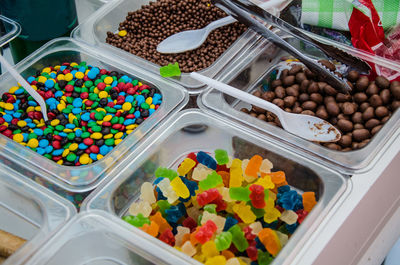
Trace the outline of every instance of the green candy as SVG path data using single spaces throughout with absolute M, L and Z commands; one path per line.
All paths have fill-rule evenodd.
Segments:
M 62 125 L 57 125 L 55 128 L 56 130 L 61 132 L 62 131 L 63 131 L 65 127 Z
M 62 110 L 63 113 L 68 114 L 72 112 L 72 110 L 68 108 L 66 108 Z
M 173 63 L 175 64 L 169 64 L 160 68 L 160 75 L 163 77 L 167 77 L 180 76 L 181 74 L 181 73 L 178 62 Z
M 224 165 L 228 163 L 229 161 L 229 159 L 227 151 L 222 149 L 216 149 L 215 152 L 215 158 L 217 162 L 218 165 Z
M 250 193 L 251 193 L 249 189 L 245 187 L 233 187 L 229 188 L 229 194 L 232 199 L 235 200 L 246 201 L 244 202 L 250 201 Z
M 91 107 L 92 107 L 92 109 L 96 108 L 99 104 L 98 102 L 94 102 Z
M 170 209 L 171 205 L 167 200 L 161 200 L 157 201 L 157 204 L 159 208 L 159 210 L 164 218 L 166 217 L 166 215 L 165 210 Z
M 204 179 L 199 182 L 199 187 L 204 190 L 207 190 L 215 187 L 218 185 L 223 183 L 222 177 L 214 171 L 205 178 L 207 179 Z
M 81 93 L 81 88 L 77 86 L 75 86 L 74 89 L 75 92 Z
M 74 162 L 76 160 L 77 156 L 73 153 L 69 153 L 66 157 L 66 161 L 67 160 L 71 162 Z
M 145 224 L 149 224 L 151 223 L 149 219 L 149 218 L 144 217 L 143 214 L 140 213 L 136 216 L 131 216 L 133 215 L 125 216 L 122 219 L 132 225 L 136 227 L 141 227 Z
M 49 159 L 52 159 L 52 155 L 50 154 L 44 154 L 45 157 Z
M 105 145 L 109 146 L 113 146 L 115 142 L 114 139 L 115 138 L 108 138 L 110 139 L 106 139 L 104 143 L 105 143 Z
M 69 140 L 73 140 L 76 136 L 75 137 L 75 133 L 68 133 L 67 137 Z
M 101 132 L 102 129 L 101 126 L 95 125 L 97 126 L 93 126 L 92 129 L 94 132 Z
M 258 250 L 258 254 L 257 261 L 259 265 L 268 265 L 272 263 L 273 259 L 273 258 L 268 252 L 264 252 L 260 250 Z
M 158 177 L 169 178 L 171 182 L 176 176 L 177 178 L 178 174 L 176 171 L 166 168 L 162 167 L 159 167 L 155 172 L 155 177 L 158 178 Z
M 88 132 L 84 132 L 81 134 L 81 138 L 89 138 L 91 135 L 92 134 Z
M 132 85 L 134 86 L 138 85 L 138 83 L 139 81 L 135 79 L 135 80 L 132 81 Z
M 229 232 L 232 234 L 232 241 L 236 248 L 241 252 L 245 251 L 249 245 L 246 238 L 245 239 L 244 233 L 240 227 L 238 226 L 240 225 L 235 224 L 235 225 L 231 227 L 228 231 Z
M 211 213 L 216 214 L 216 209 L 217 205 L 215 204 L 208 204 L 204 206 L 203 209 L 208 212 Z
M 123 124 L 125 120 L 125 118 L 123 117 L 119 117 L 118 123 L 121 124 Z
M 99 121 L 102 120 L 103 120 L 104 116 L 101 112 L 97 112 L 96 114 L 95 112 L 95 116 L 94 114 L 95 119 Z
M 18 134 L 22 132 L 20 131 L 22 130 L 18 129 L 14 131 L 13 130 L 13 134 Z
M 140 107 L 143 109 L 148 109 L 151 107 L 145 102 L 143 102 Z
M 94 83 L 95 87 L 96 86 L 100 83 L 104 81 L 100 79 L 96 79 Z
M 119 78 L 121 79 L 118 79 L 118 83 L 125 83 L 125 80 L 123 78 Z
M 89 80 L 85 82 L 84 83 L 85 88 L 89 88 L 93 86 L 93 82 Z
M 34 133 L 30 133 L 28 136 L 28 140 L 33 139 L 33 138 L 35 139 L 39 138 L 37 137 L 39 136 Z
M 98 95 L 94 93 L 91 93 L 89 96 L 89 100 L 94 101 L 96 101 L 98 99 Z
M 88 123 L 87 126 L 91 128 L 91 127 L 96 126 L 97 126 L 97 122 L 92 121 Z
M 119 132 L 117 129 L 111 129 L 110 133 L 111 132 L 113 134 L 115 134 Z
M 43 135 L 46 135 L 53 132 L 53 129 L 52 129 L 48 127 L 48 128 L 45 129 L 43 133 L 45 134 Z
M 216 236 L 215 241 L 216 247 L 218 251 L 220 251 L 225 250 L 229 248 L 232 242 L 232 234 L 229 232 L 222 232 L 222 233 Z

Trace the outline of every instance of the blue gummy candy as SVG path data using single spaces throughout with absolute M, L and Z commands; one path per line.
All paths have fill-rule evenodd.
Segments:
M 215 160 L 209 155 L 206 153 L 202 151 L 200 151 L 199 153 L 198 151 L 197 158 L 196 156 L 198 162 L 214 170 L 216 170 L 217 166 L 217 164 Z

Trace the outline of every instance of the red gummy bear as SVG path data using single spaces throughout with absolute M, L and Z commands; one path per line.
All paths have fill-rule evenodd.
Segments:
M 243 230 L 244 234 L 245 234 L 245 238 L 246 238 L 249 244 L 251 244 L 251 242 L 255 240 L 256 236 L 256 235 L 252 233 L 252 229 L 248 226 L 249 227 L 245 227 Z
M 215 204 L 217 205 L 216 210 L 217 212 L 221 211 L 226 210 L 227 206 L 227 203 L 223 200 L 221 195 L 219 195 L 216 199 L 211 202 L 211 204 Z
M 256 247 L 254 246 L 249 246 L 246 250 L 246 252 L 248 256 L 252 261 L 256 261 L 258 257 L 258 251 Z
M 212 189 L 207 190 L 197 195 L 197 201 L 200 207 L 210 203 L 219 197 L 223 198 L 222 197 L 219 192 L 216 188 L 212 188 Z
M 191 217 L 187 217 L 184 221 L 183 219 L 182 225 L 185 227 L 189 228 L 192 233 L 194 230 L 197 226 L 197 222 Z
M 209 220 L 202 226 L 201 226 L 195 235 L 195 238 L 202 244 L 203 244 L 210 240 L 217 229 L 217 227 L 213 221 Z
M 264 187 L 260 185 L 252 184 L 249 188 L 251 192 L 249 196 L 253 205 L 253 207 L 259 209 L 263 209 L 265 206 L 265 198 L 264 200 L 265 195 L 264 191 Z
M 296 211 L 296 213 L 298 216 L 297 222 L 300 224 L 302 223 L 304 219 L 308 214 L 307 212 L 302 209 L 299 209 L 301 210 Z
M 166 229 L 163 233 L 160 234 L 159 239 L 167 244 L 170 244 L 168 245 L 174 246 L 175 242 L 175 238 L 171 230 L 170 229 Z

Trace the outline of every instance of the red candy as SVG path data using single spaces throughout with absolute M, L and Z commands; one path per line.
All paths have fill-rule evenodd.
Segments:
M 258 251 L 256 247 L 254 246 L 249 246 L 246 250 L 246 252 L 248 256 L 252 261 L 256 261 L 258 257 Z
M 160 234 L 159 239 L 167 244 L 170 244 L 168 245 L 174 246 L 175 242 L 175 238 L 171 230 L 170 229 L 166 229 L 163 233 Z
M 197 198 L 196 198 L 199 205 L 202 206 L 203 206 L 210 203 L 215 200 L 219 197 L 223 198 L 222 197 L 217 189 L 213 188 L 208 190 L 207 190 L 199 194 L 198 194 Z
M 98 82 L 97 88 L 100 90 L 104 90 L 106 86 L 106 84 L 102 82 L 100 82 L 99 84 Z
M 254 208 L 261 209 L 263 209 L 265 206 L 265 202 L 264 198 L 265 196 L 264 189 L 265 188 L 260 185 L 252 184 L 249 188 L 251 192 L 249 197 L 250 197 L 252 203 Z
M 197 222 L 191 217 L 189 217 L 182 221 L 183 226 L 189 228 L 191 232 L 195 230 L 197 226 Z
M 308 214 L 307 212 L 302 209 L 297 211 L 296 212 L 296 213 L 298 216 L 297 222 L 300 224 L 302 223 L 304 219 Z
M 65 89 L 66 92 L 73 92 L 74 90 L 74 86 L 67 84 L 69 85 L 66 85 L 64 89 Z
M 94 139 L 89 138 L 85 138 L 83 141 L 84 144 L 89 146 L 92 145 L 94 141 L 92 140 Z
M 217 227 L 213 221 L 209 220 L 202 226 L 201 226 L 195 235 L 195 238 L 202 244 L 203 244 L 210 240 L 217 229 Z

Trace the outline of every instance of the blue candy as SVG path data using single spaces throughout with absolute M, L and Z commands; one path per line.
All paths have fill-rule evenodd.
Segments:
M 39 129 L 35 129 L 33 130 L 34 134 L 35 134 L 39 136 L 43 135 L 43 130 Z
M 215 160 L 209 155 L 206 153 L 202 151 L 199 151 L 197 155 L 197 161 L 202 164 L 214 170 L 216 170 L 217 166 L 217 164 Z
M 57 156 L 62 155 L 62 154 L 64 151 L 64 149 L 56 149 L 58 150 L 54 150 L 52 154 L 55 156 Z
M 35 82 L 35 77 L 31 76 L 27 78 L 27 82 L 31 84 L 34 80 Z
M 47 139 L 43 139 L 39 141 L 39 146 L 43 148 L 47 147 L 49 145 L 49 141 Z
M 13 117 L 11 115 L 7 114 L 6 114 L 4 115 L 3 116 L 4 120 L 9 123 L 10 122 L 12 121 Z
M 53 80 L 49 79 L 47 79 L 44 84 L 47 88 L 52 88 L 55 84 L 55 82 Z
M 83 143 L 80 143 L 78 147 L 79 149 L 83 150 L 89 147 Z
M 75 131 L 75 135 L 78 137 L 80 137 L 82 134 L 83 133 L 81 129 L 78 129 Z
M 100 154 L 104 156 L 109 152 L 109 148 L 105 145 L 102 145 L 100 148 Z
M 227 231 L 233 226 L 238 223 L 238 220 L 229 216 L 226 219 L 226 220 L 223 231 Z

